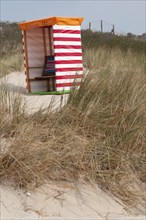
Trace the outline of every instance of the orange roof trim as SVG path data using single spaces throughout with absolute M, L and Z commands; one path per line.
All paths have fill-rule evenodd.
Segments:
M 21 30 L 28 30 L 34 28 L 47 26 L 51 26 L 56 24 L 60 25 L 73 26 L 78 26 L 82 24 L 84 18 L 74 17 L 50 17 L 48 18 L 47 18 L 35 20 L 19 23 L 19 26 Z

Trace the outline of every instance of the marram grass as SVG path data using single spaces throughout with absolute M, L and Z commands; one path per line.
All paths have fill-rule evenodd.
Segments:
M 87 51 L 84 55 L 84 62 L 87 68 L 91 68 L 88 72 L 84 81 L 78 90 L 73 90 L 70 94 L 67 104 L 56 112 L 51 112 L 51 104 L 46 111 L 40 110 L 32 115 L 28 115 L 21 108 L 21 102 L 16 101 L 11 110 L 10 102 L 6 102 L 5 99 L 14 99 L 5 91 L 3 98 L 3 104 L 1 107 L 1 114 L 0 118 L 1 122 L 1 140 L 6 139 L 9 144 L 6 151 L 2 151 L 0 158 L 0 176 L 2 180 L 7 179 L 17 186 L 31 189 L 42 184 L 47 180 L 77 181 L 82 179 L 87 182 L 94 182 L 104 190 L 121 199 L 130 208 L 134 208 L 140 213 L 144 212 L 144 208 L 146 200 L 144 192 L 144 185 L 146 181 L 146 176 L 145 171 L 146 165 L 145 130 L 145 63 L 145 59 L 144 55 L 136 55 L 131 52 L 124 53 L 119 50 L 110 50 L 102 49 Z
M 1 66 L 0 69 L 0 78 L 3 77 L 11 72 L 18 71 L 23 71 L 24 67 L 24 63 L 23 56 L 20 52 L 18 53 L 17 53 L 14 55 L 10 57 L 9 56 L 6 58 L 1 58 L 0 61 Z

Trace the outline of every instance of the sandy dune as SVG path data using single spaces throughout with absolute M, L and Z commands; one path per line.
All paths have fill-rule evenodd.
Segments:
M 81 184 L 70 184 L 66 182 L 59 183 L 58 181 L 54 183 L 47 183 L 41 187 L 37 188 L 34 192 L 25 192 L 21 190 L 15 189 L 9 186 L 5 183 L 1 183 L 0 188 L 0 200 L 1 204 L 0 215 L 2 220 L 30 219 L 46 219 L 67 220 L 71 219 L 78 220 L 84 219 L 89 220 L 109 220 L 107 219 L 116 220 L 124 220 L 132 219 L 142 220 L 146 219 L 145 216 L 134 216 L 130 215 L 126 212 L 126 208 L 121 202 L 116 199 L 112 198 L 96 186 L 90 187 L 92 186 Z M 41 107 L 47 107 L 51 101 L 52 97 L 54 100 L 54 109 L 60 106 L 60 100 L 61 96 L 53 95 L 55 96 L 46 95 L 42 96 L 34 95 L 30 95 L 26 94 L 25 85 L 25 75 L 22 73 L 12 73 L 7 76 L 7 79 L 1 79 L 1 82 L 6 80 L 7 86 L 11 93 L 18 93 L 20 92 L 23 98 L 26 103 L 28 113 L 33 112 L 37 110 Z M 63 95 L 63 104 L 67 99 L 68 95 Z
M 52 184 L 54 183 L 49 183 L 35 190 L 35 192 L 24 192 L 20 190 L 19 191 L 7 186 L 1 185 L 1 219 L 12 219 L 10 220 L 19 219 L 60 219 L 64 220 L 69 219 L 73 219 L 78 220 L 83 219 L 96 220 L 94 219 L 104 220 L 109 219 L 113 220 L 128 219 L 135 220 L 133 219 L 141 220 L 146 218 L 143 216 L 131 216 L 126 213 L 124 206 L 121 205 L 97 187 L 93 187 L 81 184 L 71 184 L 65 183 L 60 183 Z

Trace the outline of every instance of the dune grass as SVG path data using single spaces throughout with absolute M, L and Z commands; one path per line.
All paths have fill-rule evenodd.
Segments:
M 17 71 L 23 71 L 24 67 L 23 61 L 24 62 L 22 53 L 20 51 L 15 54 L 11 56 L 9 56 L 6 58 L 1 58 L 0 61 L 1 66 L 0 71 L 0 78 L 10 73 L 10 72 Z
M 140 54 L 144 53 L 146 56 L 146 40 L 145 38 L 135 37 L 121 36 L 113 35 L 110 33 L 93 32 L 88 30 L 82 30 L 82 35 L 83 49 L 85 50 L 90 48 L 91 49 L 96 49 L 96 50 L 101 47 L 105 47 L 109 49 L 119 49 L 126 52 L 129 50 L 130 50 L 134 53 Z
M 67 104 L 56 112 L 52 112 L 51 107 L 51 103 L 47 110 L 41 110 L 31 115 L 27 115 L 19 97 L 11 97 L 6 88 L 1 86 L 0 93 L 2 99 L 0 112 L 1 140 L 7 140 L 9 146 L 7 150 L 2 148 L 0 158 L 0 178 L 6 180 L 11 181 L 15 186 L 30 189 L 38 186 L 48 180 L 78 181 L 93 182 L 104 190 L 121 199 L 130 208 L 136 208 L 142 213 L 142 207 L 144 208 L 146 200 L 144 192 L 144 185 L 146 181 L 146 149 L 144 143 L 145 121 L 145 58 L 144 54 L 135 54 L 129 50 L 126 54 L 117 49 L 108 50 L 104 48 L 100 48 L 97 50 L 87 50 L 84 54 L 84 63 L 87 68 L 90 68 L 86 77 L 78 90 L 73 89 L 69 97 Z
M 22 71 L 24 66 L 23 61 L 23 56 L 22 39 L 22 35 L 21 31 L 18 26 L 18 23 L 14 22 L 4 21 L 0 21 L 0 25 L 2 29 L 0 32 L 0 74 L 0 78 L 8 74 L 13 71 Z

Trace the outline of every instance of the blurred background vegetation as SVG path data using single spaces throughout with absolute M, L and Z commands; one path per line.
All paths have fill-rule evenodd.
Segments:
M 111 32 L 107 33 L 95 32 L 88 30 L 82 30 L 82 42 L 83 50 L 85 50 L 91 48 L 95 48 L 94 49 L 98 48 L 102 46 L 106 47 L 110 49 L 114 48 L 118 48 L 125 51 L 131 50 L 135 52 L 141 53 L 145 53 L 146 55 L 146 38 L 139 37 L 135 38 L 131 33 L 131 35 L 127 34 L 127 36 L 121 36 L 113 35 Z M 8 57 L 17 53 L 22 53 L 22 47 L 21 43 L 22 37 L 21 31 L 18 26 L 18 23 L 14 22 L 4 21 L 0 23 L 1 40 L 1 44 L 0 57 L 3 58 L 8 58 Z
M 13 70 L 18 71 L 22 71 L 23 69 L 23 60 L 22 39 L 22 34 L 17 22 L 1 21 L 0 24 L 0 58 L 1 66 L 0 73 L 0 77 L 7 74 Z M 110 50 L 114 48 L 119 49 L 124 52 L 131 51 L 135 53 L 144 54 L 146 55 L 146 40 L 145 35 L 136 37 L 133 35 L 128 33 L 127 36 L 121 36 L 113 35 L 113 34 L 109 32 L 105 33 L 98 32 L 94 32 L 90 30 L 82 30 L 82 39 L 83 57 L 84 59 L 84 53 L 89 49 L 98 49 L 102 47 L 106 48 L 106 49 Z

